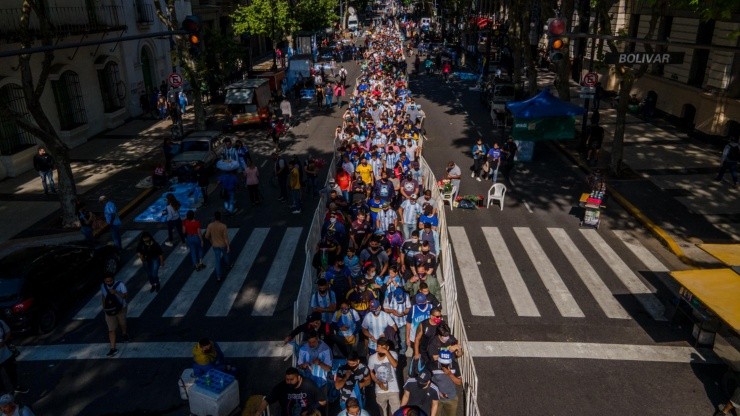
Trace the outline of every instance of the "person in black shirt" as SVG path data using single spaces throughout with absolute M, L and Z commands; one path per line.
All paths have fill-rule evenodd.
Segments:
M 42 147 L 39 147 L 37 155 L 34 156 L 33 161 L 34 168 L 38 173 L 41 179 L 44 191 L 44 194 L 56 193 L 55 183 L 53 178 L 54 166 L 54 160 L 50 155 L 46 153 L 46 149 Z
M 432 374 L 425 370 L 415 377 L 409 377 L 403 387 L 404 393 L 401 402 L 402 407 L 408 405 L 417 406 L 429 415 L 436 415 L 440 398 L 440 394 L 437 386 L 432 383 Z
M 277 384 L 263 400 L 254 415 L 261 416 L 271 403 L 280 402 L 281 415 L 290 416 L 298 415 L 303 416 L 318 416 L 321 414 L 319 409 L 327 404 L 326 396 L 322 390 L 320 390 L 312 380 L 303 378 L 295 367 L 291 367 L 286 370 L 284 380 Z
M 164 261 L 163 252 L 160 245 L 154 240 L 149 232 L 144 231 L 137 248 L 137 253 L 145 267 L 146 272 L 151 286 L 150 293 L 158 292 L 160 289 L 160 282 L 158 274 L 159 268 L 164 265 Z
M 598 162 L 600 149 L 602 146 L 604 135 L 604 129 L 596 123 L 591 125 L 589 131 L 589 137 L 587 141 L 588 154 L 587 155 L 587 162 L 596 165 Z

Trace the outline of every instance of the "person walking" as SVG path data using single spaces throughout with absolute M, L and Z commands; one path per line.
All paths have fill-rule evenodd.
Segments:
M 301 194 L 301 185 L 299 163 L 298 165 L 297 161 L 291 160 L 289 163 L 290 168 L 289 179 L 289 183 L 291 194 L 292 206 L 291 206 L 293 214 L 300 214 L 302 209 Z
M 381 411 L 381 416 L 390 416 L 394 411 L 400 407 L 399 388 L 396 369 L 398 365 L 398 354 L 391 347 L 385 338 L 379 338 L 376 353 L 369 356 L 367 368 L 369 368 L 371 377 L 375 385 L 375 399 L 377 404 Z
M 483 142 L 482 138 L 479 137 L 476 141 L 476 144 L 472 148 L 471 152 L 472 152 L 474 164 L 473 165 L 473 169 L 470 176 L 476 178 L 477 181 L 481 181 L 481 178 L 483 166 L 486 161 L 486 155 L 488 151 L 487 146 Z
M 327 404 L 327 400 L 325 392 L 317 387 L 317 386 L 311 379 L 303 377 L 297 368 L 291 367 L 286 370 L 284 379 L 273 388 L 267 396 L 265 396 L 253 416 L 261 416 L 271 403 L 279 402 L 281 414 L 286 415 L 317 416 L 322 414 L 319 409 Z
M 262 201 L 260 200 L 259 183 L 259 170 L 254 164 L 252 160 L 248 160 L 246 169 L 244 170 L 245 182 L 249 195 L 250 201 L 253 206 L 258 204 Z
M 166 222 L 168 230 L 168 238 L 165 244 L 170 247 L 173 246 L 173 229 L 177 232 L 180 240 L 180 244 L 184 246 L 186 244 L 185 235 L 183 231 L 183 225 L 179 210 L 180 210 L 181 204 L 171 192 L 166 195 L 167 206 L 165 211 L 166 213 Z
M 222 217 L 220 212 L 216 211 L 214 214 L 214 220 L 206 227 L 205 238 L 209 240 L 211 244 L 211 248 L 214 252 L 215 270 L 217 282 L 221 282 L 223 278 L 223 265 L 225 265 L 228 270 L 231 266 L 228 257 L 230 250 L 230 244 L 226 225 L 221 221 Z
M 225 210 L 228 214 L 232 215 L 237 213 L 236 204 L 236 196 L 237 180 L 235 175 L 231 172 L 223 172 L 218 179 L 218 183 L 221 187 L 221 193 L 223 201 L 223 205 Z
M 137 253 L 145 268 L 150 285 L 150 293 L 158 292 L 160 289 L 160 283 L 158 274 L 159 270 L 164 264 L 164 259 L 163 252 L 160 245 L 155 241 L 150 233 L 144 230 L 137 248 Z
M 277 199 L 282 202 L 286 201 L 288 197 L 287 193 L 289 172 L 290 172 L 288 165 L 284 158 L 282 157 L 278 151 L 273 153 L 274 167 L 274 173 L 277 178 L 278 186 L 280 191 L 280 195 Z
M 93 224 L 95 221 L 95 215 L 90 211 L 86 208 L 84 203 L 78 202 L 77 211 L 77 216 L 80 223 L 80 231 L 88 244 L 94 244 L 94 235 Z
M 315 88 L 316 99 L 317 103 L 317 107 L 322 110 L 324 103 L 324 88 L 321 84 L 317 84 Z
M 208 205 L 208 196 L 209 176 L 208 169 L 206 169 L 205 165 L 202 161 L 198 161 L 195 166 L 195 175 L 197 183 L 200 189 L 201 194 L 203 199 L 203 205 Z
M 498 142 L 494 142 L 493 146 L 489 150 L 487 154 L 487 161 L 489 165 L 489 177 L 495 184 L 497 181 L 498 175 L 501 164 L 501 160 L 502 152 L 499 146 Z
M 193 210 L 188 210 L 185 221 L 182 224 L 182 230 L 185 235 L 185 240 L 189 248 L 191 258 L 195 271 L 200 271 L 206 266 L 202 263 L 203 257 L 203 253 L 204 241 L 201 231 L 201 222 L 195 219 L 195 214 Z
M 118 352 L 117 347 L 117 330 L 120 328 L 122 335 L 121 341 L 125 342 L 129 342 L 129 337 L 126 320 L 128 291 L 124 283 L 120 281 L 115 281 L 112 275 L 108 275 L 104 277 L 101 287 L 102 304 L 106 325 L 108 329 L 108 335 L 110 347 L 107 357 L 114 357 Z
M 113 201 L 107 199 L 107 195 L 101 195 L 99 198 L 99 202 L 104 204 L 104 212 L 105 220 L 109 227 L 113 243 L 117 248 L 122 249 L 122 245 L 120 229 L 122 223 L 119 216 L 117 208 Z
M 722 181 L 726 172 L 729 170 L 733 181 L 733 186 L 737 187 L 738 182 L 737 169 L 738 164 L 740 161 L 740 145 L 738 142 L 738 137 L 734 137 L 730 141 L 724 148 L 722 153 L 720 169 L 715 179 L 717 181 Z
M 40 176 L 45 195 L 57 193 L 53 176 L 54 174 L 54 159 L 47 153 L 45 148 L 39 147 L 36 155 L 34 156 L 33 161 L 34 168 Z
M 341 108 L 343 104 L 342 100 L 345 95 L 346 95 L 346 91 L 345 86 L 346 78 L 345 81 L 341 81 L 337 83 L 334 89 L 334 95 L 336 96 L 337 100 L 337 104 L 339 108 Z
M 10 327 L 2 320 L 0 320 L 0 369 L 4 370 L 11 384 L 10 388 L 5 389 L 19 393 L 28 393 L 28 388 L 21 386 L 18 381 L 18 377 L 16 356 L 10 348 L 12 335 Z M 1 377 L 0 380 L 4 380 Z
M 290 101 L 287 97 L 283 97 L 283 98 L 280 104 L 280 108 L 281 112 L 286 128 L 290 128 L 292 119 L 292 106 Z

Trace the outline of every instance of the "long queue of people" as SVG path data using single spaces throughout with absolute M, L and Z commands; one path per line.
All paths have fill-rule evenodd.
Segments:
M 312 261 L 317 273 L 316 289 L 310 300 L 311 312 L 306 321 L 286 336 L 285 343 L 293 345 L 298 364 L 288 369 L 283 380 L 264 398 L 257 415 L 271 403 L 279 402 L 282 414 L 323 415 L 420 415 L 437 416 L 458 414 L 458 388 L 462 382 L 458 360 L 463 351 L 442 317 L 441 284 L 436 277 L 439 250 L 437 204 L 430 191 L 423 189 L 425 173 L 418 164 L 423 144 L 423 113 L 414 101 L 408 88 L 403 42 L 395 26 L 389 21 L 368 38 L 357 86 L 335 135 L 336 167 L 325 188 L 326 204 L 321 236 Z

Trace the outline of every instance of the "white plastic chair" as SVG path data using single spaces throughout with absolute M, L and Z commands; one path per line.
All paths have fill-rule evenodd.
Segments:
M 441 193 L 441 198 L 444 205 L 444 201 L 448 201 L 451 209 L 452 210 L 454 209 L 453 204 L 458 191 L 457 187 L 453 186 L 451 191 L 448 193 Z
M 492 185 L 488 192 L 487 204 L 487 208 L 489 208 L 491 204 L 494 200 L 498 200 L 500 203 L 500 207 L 503 211 L 504 200 L 505 194 L 507 189 L 505 185 L 501 183 L 496 183 Z

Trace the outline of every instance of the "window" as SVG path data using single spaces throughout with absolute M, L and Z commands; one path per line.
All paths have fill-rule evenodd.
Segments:
M 125 88 L 121 79 L 118 64 L 114 62 L 108 62 L 103 69 L 98 70 L 98 78 L 105 111 L 108 114 L 124 107 L 125 92 Z
M 692 55 L 692 60 L 687 84 L 699 88 L 703 87 L 704 82 L 709 59 L 709 49 L 695 49 Z M 696 45 L 710 45 L 713 38 L 715 26 L 715 21 L 713 20 L 699 22 L 696 41 Z
M 5 155 L 11 155 L 36 144 L 35 136 L 23 129 L 11 118 L 3 112 L 0 112 L 0 154 Z M 0 102 L 25 119 L 29 122 L 32 122 L 31 116 L 27 110 L 22 89 L 19 85 L 13 84 L 8 84 L 0 88 Z
M 87 123 L 86 113 L 78 75 L 74 72 L 70 71 L 65 71 L 57 81 L 52 81 L 52 87 L 54 94 L 61 130 L 71 130 Z

